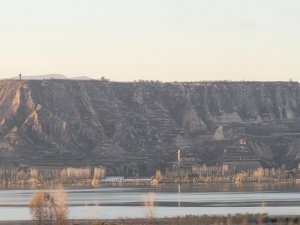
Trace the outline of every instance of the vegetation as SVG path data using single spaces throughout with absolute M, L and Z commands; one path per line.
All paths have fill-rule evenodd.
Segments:
M 49 187 L 57 185 L 55 184 L 74 185 L 98 185 L 103 177 L 105 176 L 105 169 L 102 167 L 65 167 L 61 168 L 57 167 L 56 168 L 42 167 L 25 167 L 21 168 L 0 168 L 0 187 L 4 188 L 23 187 L 35 187 L 39 186 L 44 187 Z
M 263 182 L 270 182 L 275 183 L 279 182 L 290 183 L 297 182 L 299 177 L 299 171 L 296 169 L 292 170 L 288 170 L 284 168 L 262 168 L 262 167 L 244 170 L 237 170 L 229 168 L 226 164 L 219 166 L 208 166 L 205 164 L 201 165 L 194 165 L 190 168 L 183 168 L 177 167 L 167 168 L 164 173 L 157 171 L 155 175 L 155 182 L 152 181 L 153 185 L 155 183 L 182 182 L 205 183 L 231 183 L 254 182 L 258 183 Z
M 64 187 L 60 185 L 55 189 L 53 194 L 54 204 L 55 217 L 57 225 L 66 225 L 67 223 L 67 217 L 68 211 L 66 194 L 63 188 Z
M 264 224 L 273 225 L 299 225 L 300 219 L 297 217 L 271 217 L 265 214 L 234 214 L 236 215 L 220 216 L 212 216 L 204 215 L 198 216 L 188 215 L 183 217 L 151 219 L 152 220 L 146 219 L 125 219 L 109 221 L 108 220 L 100 221 L 86 221 L 83 223 L 77 222 L 78 225 L 82 224 L 87 225 L 144 225 L 148 224 L 159 225 L 260 225 Z
M 36 193 L 35 193 L 30 202 L 29 206 L 32 217 L 33 222 L 37 225 L 45 225 L 52 224 L 53 219 L 54 215 L 54 200 L 52 196 L 48 193 L 42 192 L 38 192 Z
M 67 214 L 68 212 L 66 196 L 65 192 L 61 186 L 60 186 L 52 192 L 54 193 L 49 193 L 41 191 L 34 194 L 29 204 L 30 212 L 31 213 L 33 222 L 37 225 L 51 225 L 55 223 L 57 225 L 67 225 Z
M 150 184 L 154 186 L 158 185 L 160 183 L 172 183 L 176 182 L 191 183 L 236 183 L 251 182 L 260 183 L 264 182 L 277 183 L 292 183 L 299 182 L 300 169 L 289 170 L 282 168 L 258 168 L 241 171 L 230 170 L 227 165 L 217 166 L 208 166 L 204 164 L 202 165 L 194 165 L 190 168 L 183 168 L 175 167 L 167 168 L 165 172 L 157 171 Z M 0 168 L 0 188 L 25 188 L 48 187 L 52 187 L 58 184 L 62 184 L 65 186 L 96 186 L 100 185 L 102 180 L 105 176 L 105 167 L 21 167 L 16 168 Z M 140 184 L 133 180 L 131 181 L 125 180 L 118 183 L 122 184 L 127 183 L 135 185 Z M 143 184 L 149 184 L 148 181 L 144 181 Z

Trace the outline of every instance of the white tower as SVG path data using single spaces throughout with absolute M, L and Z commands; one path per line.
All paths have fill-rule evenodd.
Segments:
M 181 151 L 181 150 L 178 149 L 177 152 L 178 167 L 179 165 L 180 167 L 181 157 L 181 153 L 180 155 Z

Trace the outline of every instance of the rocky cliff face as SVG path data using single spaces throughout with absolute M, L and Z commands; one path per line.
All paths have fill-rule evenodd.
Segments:
M 0 81 L 0 163 L 28 163 L 34 165 L 81 165 L 90 164 L 105 165 L 115 173 L 132 175 L 137 173 L 144 174 L 169 165 L 176 160 L 176 150 L 180 149 L 191 161 L 213 163 L 221 161 L 226 147 L 239 145 L 241 139 L 245 141 L 248 150 L 265 165 L 282 165 L 295 166 L 300 160 L 300 84 L 293 82 L 223 82 L 201 83 L 156 83 L 152 82 L 136 83 L 120 83 L 101 81 L 44 80 L 20 81 Z

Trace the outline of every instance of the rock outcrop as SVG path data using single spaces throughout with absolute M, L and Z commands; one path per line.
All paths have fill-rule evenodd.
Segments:
M 263 165 L 286 165 L 292 167 L 300 162 L 300 85 L 295 82 L 216 82 L 170 83 L 149 82 L 125 83 L 91 80 L 82 81 L 81 80 L 30 80 L 26 81 L 8 80 L 0 81 L 0 164 L 25 163 L 35 165 L 82 165 L 91 164 L 108 166 L 109 172 L 129 175 L 146 174 L 176 162 L 176 149 L 182 149 L 183 158 L 186 153 L 195 162 L 217 163 L 221 160 L 226 146 L 237 145 L 242 138 L 253 155 L 259 159 Z

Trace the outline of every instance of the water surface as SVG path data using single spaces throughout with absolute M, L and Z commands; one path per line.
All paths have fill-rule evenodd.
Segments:
M 154 201 L 153 213 L 156 218 L 190 215 L 223 215 L 239 213 L 267 213 L 271 215 L 298 215 L 300 211 L 300 185 L 245 185 L 239 186 L 233 185 L 217 184 L 215 185 L 203 185 L 197 186 L 185 185 L 161 186 L 156 188 L 144 187 L 117 187 L 85 188 L 67 189 L 68 202 L 69 206 L 69 219 L 106 219 L 129 218 L 137 218 L 146 217 L 150 207 L 144 207 L 145 201 Z M 0 190 L 0 220 L 28 220 L 31 218 L 28 208 L 28 204 L 32 195 L 38 190 Z

